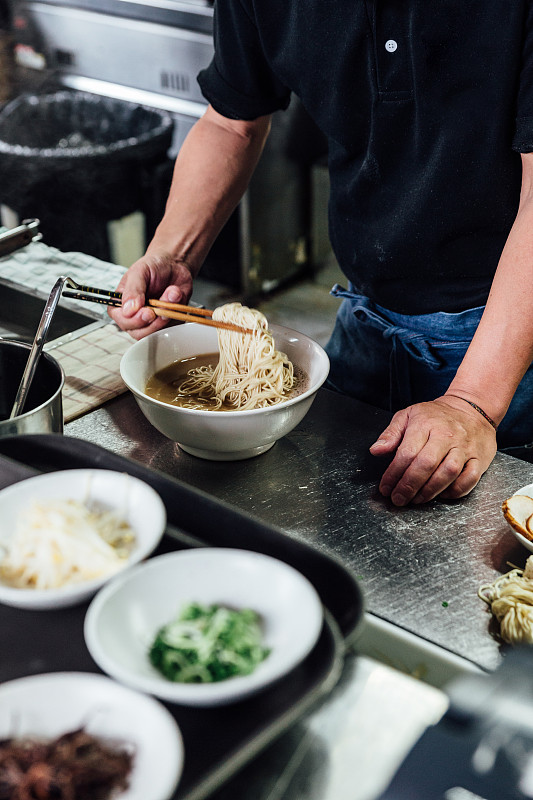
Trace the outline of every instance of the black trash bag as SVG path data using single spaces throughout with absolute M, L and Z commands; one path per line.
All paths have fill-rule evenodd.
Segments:
M 147 211 L 151 219 L 155 209 L 144 209 L 153 194 L 151 176 L 158 173 L 159 166 L 169 163 L 167 153 L 172 142 L 174 123 L 170 113 L 135 104 L 82 92 L 65 90 L 43 95 L 22 95 L 6 105 L 0 114 L 0 202 L 15 210 L 20 218 L 39 217 L 45 242 L 64 250 L 80 250 L 105 260 L 110 257 L 106 224 L 137 210 Z M 155 217 L 163 212 L 158 208 Z

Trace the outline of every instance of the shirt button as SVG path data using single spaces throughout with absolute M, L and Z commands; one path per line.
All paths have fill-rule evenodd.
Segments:
M 385 44 L 385 48 L 388 52 L 392 53 L 396 51 L 398 46 L 397 42 L 395 40 L 389 39 Z

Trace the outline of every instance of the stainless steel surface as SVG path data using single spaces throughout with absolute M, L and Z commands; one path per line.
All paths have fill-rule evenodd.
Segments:
M 479 547 L 464 542 L 464 529 L 476 512 L 467 501 L 465 523 L 457 528 L 457 551 L 445 552 L 435 564 L 441 583 L 452 579 L 459 602 L 465 595 L 474 609 L 473 620 L 455 604 L 445 611 L 434 600 L 429 575 L 434 536 L 428 536 L 430 549 L 421 568 L 408 557 L 412 535 L 416 551 L 421 545 L 416 530 L 416 518 L 423 520 L 426 530 L 431 529 L 432 508 L 402 514 L 391 511 L 375 494 L 379 468 L 366 453 L 367 446 L 388 415 L 322 390 L 306 420 L 267 454 L 239 464 L 214 464 L 187 456 L 148 424 L 128 394 L 66 426 L 66 433 L 87 439 L 174 475 L 260 517 L 281 525 L 291 534 L 337 554 L 361 574 L 368 606 L 399 622 L 388 625 L 370 613 L 372 658 L 359 655 L 369 650 L 366 627 L 345 660 L 341 679 L 330 695 L 210 798 L 215 800 L 375 800 L 420 734 L 443 715 L 448 703 L 445 693 L 387 665 L 394 662 L 403 670 L 426 678 L 429 657 L 442 664 L 440 648 L 431 653 L 421 637 L 407 635 L 400 627 L 404 614 L 417 630 L 427 630 L 422 614 L 431 606 L 444 630 L 432 639 L 454 640 L 454 625 L 476 626 L 474 645 L 488 637 L 487 618 L 474 598 L 479 577 L 495 572 L 505 559 L 511 538 L 498 518 L 497 495 L 529 481 L 529 465 L 499 456 L 485 479 L 477 529 L 485 531 Z M 54 278 L 74 268 L 77 281 L 114 287 L 118 281 L 117 268 L 77 254 L 60 254 L 38 243 L 0 262 L 0 275 L 23 278 L 25 287 L 0 285 L 0 317 L 13 310 L 10 326 L 21 320 L 26 331 L 33 333 Z M 327 289 L 338 278 L 328 273 L 322 284 L 301 285 L 265 301 L 269 319 L 301 330 L 325 343 L 337 304 Z M 81 314 L 60 306 L 55 324 L 77 327 L 91 321 Z M 197 287 L 194 297 L 213 307 L 212 285 L 204 284 L 205 297 Z M 463 668 L 463 663 L 445 664 L 440 685 Z M 446 526 L 444 542 L 454 542 L 453 517 Z M 408 543 L 405 559 L 397 552 L 398 539 Z M 413 604 L 420 596 L 423 613 L 413 613 Z M 401 597 L 390 599 L 394 586 L 399 587 Z M 443 512 L 438 510 L 434 522 L 442 524 Z M 395 563 L 402 564 L 402 573 L 394 575 Z M 34 294 L 36 285 L 41 285 L 41 296 Z M 225 301 L 216 291 L 216 304 Z M 462 566 L 455 577 L 454 562 Z M 498 658 L 495 645 L 489 655 Z M 469 632 L 460 632 L 463 643 Z
M 381 591 L 386 605 L 391 595 L 390 580 L 401 583 L 401 576 L 394 576 L 395 540 L 401 533 L 401 516 L 389 511 L 376 495 L 377 467 L 366 454 L 367 446 L 388 416 L 323 390 L 305 421 L 287 438 L 277 443 L 269 454 L 238 464 L 209 463 L 186 455 L 149 425 L 129 394 L 66 426 L 66 433 L 87 439 L 174 475 L 285 529 L 291 534 L 337 554 L 361 573 L 369 607 L 382 608 Z M 439 720 L 448 703 L 445 693 L 351 650 L 346 657 L 341 680 L 328 697 L 211 798 L 219 800 L 375 800 L 423 729 Z M 302 294 L 313 309 L 313 317 L 333 318 L 335 305 L 323 287 L 325 309 L 320 309 L 318 287 L 314 285 L 312 295 Z M 405 559 L 406 597 L 414 580 L 421 584 L 426 606 L 431 603 L 431 586 L 422 582 L 416 566 Z M 293 298 L 278 321 L 285 323 L 296 320 L 313 336 L 297 313 L 303 302 Z M 79 279 L 102 285 L 109 266 L 98 276 L 96 263 L 77 273 Z M 393 648 L 378 630 L 376 654 L 383 662 L 391 659 Z M 409 609 L 413 597 L 405 603 L 395 598 L 389 616 L 403 622 L 399 613 Z M 64 260 L 54 261 L 43 257 L 52 276 L 69 270 Z M 477 606 L 479 635 L 486 636 L 487 620 Z M 487 543 L 483 552 L 483 574 L 490 558 Z M 385 515 L 378 526 L 375 522 L 379 506 Z M 515 487 L 513 475 L 505 473 L 505 482 Z M 269 300 L 269 314 L 280 313 Z M 18 261 L 26 251 L 2 262 Z M 30 303 L 37 298 L 15 292 Z M 448 638 L 453 636 L 452 624 L 444 632 Z M 470 593 L 461 585 L 457 596 Z M 427 664 L 427 652 L 421 651 L 420 658 Z M 391 526 L 389 546 L 384 537 Z M 410 525 L 402 535 L 408 541 Z M 419 614 L 414 628 L 421 629 Z M 34 249 L 45 250 L 45 246 L 37 243 Z M 472 594 L 478 582 L 472 581 Z M 454 572 L 450 563 L 446 572 Z
M 73 8 L 58 7 L 39 3 L 30 3 L 31 17 L 38 28 L 48 62 L 52 64 L 57 48 L 72 54 L 71 60 L 59 66 L 61 73 L 83 76 L 154 92 L 163 96 L 178 97 L 206 105 L 196 80 L 196 75 L 211 59 L 214 49 L 211 35 L 135 19 L 129 19 Z
M 19 339 L 26 341 L 31 341 L 34 335 L 45 305 L 45 297 L 35 291 L 31 292 L 6 281 L 0 280 L 0 336 Z M 66 305 L 60 304 L 54 316 L 50 331 L 49 339 L 55 339 L 89 324 L 94 320 L 101 318 L 88 309 L 86 313 L 78 311 Z
M 20 342 L 4 340 L 0 339 L 0 437 L 16 434 L 51 433 L 63 433 L 62 389 L 64 382 L 63 370 L 57 361 L 48 354 L 42 355 L 36 367 L 36 380 L 31 394 L 29 394 L 27 408 L 19 415 L 9 419 L 9 413 L 13 405 L 19 383 L 30 354 L 30 345 Z
M 427 726 L 437 723 L 447 707 L 447 698 L 443 693 L 396 671 L 350 652 L 346 659 L 341 679 L 327 700 L 302 722 L 297 724 L 225 786 L 210 796 L 210 800 L 374 800 L 388 784 L 396 769 Z
M 57 280 L 46 302 L 44 310 L 32 343 L 28 358 L 15 398 L 10 415 L 10 419 L 19 416 L 25 409 L 25 405 L 45 343 L 47 339 L 54 314 L 57 308 L 66 277 L 60 277 Z
M 39 220 L 35 219 L 25 220 L 16 227 L 6 231 L 0 232 L 0 257 L 7 255 L 27 245 L 33 241 L 38 241 L 42 239 L 42 234 L 38 231 L 39 224 Z
M 346 658 L 341 680 L 327 698 L 211 797 L 222 800 L 375 800 L 420 734 L 441 717 L 447 706 L 446 693 L 387 666 L 389 662 L 424 677 L 430 655 L 440 661 L 441 648 L 428 649 L 426 639 L 491 666 L 499 661 L 499 648 L 489 635 L 488 616 L 476 595 L 478 583 L 504 569 L 507 558 L 521 564 L 527 554 L 517 547 L 500 514 L 499 501 L 530 479 L 531 465 L 499 455 L 473 495 L 460 503 L 397 511 L 380 498 L 375 487 L 383 465 L 368 456 L 368 446 L 385 424 L 389 415 L 321 389 L 312 410 L 298 428 L 266 454 L 244 462 L 224 463 L 206 462 L 187 455 L 151 427 L 128 394 L 67 425 L 65 432 L 91 441 L 173 475 L 286 530 L 290 534 L 336 554 L 360 576 L 370 613 L 373 659 L 360 654 L 367 637 L 365 629 Z M 310 319 L 304 319 L 304 305 L 322 319 L 324 341 L 336 307 L 326 288 L 334 281 L 328 277 L 320 293 L 318 285 L 294 291 L 286 308 L 271 298 L 266 312 L 280 324 L 290 324 L 313 335 Z M 106 275 L 93 274 L 97 264 L 77 274 L 100 286 Z M 54 276 L 68 270 L 63 260 L 51 268 Z M 459 657 L 450 671 L 460 671 L 463 663 Z M 444 684 L 451 667 L 445 664 Z M 197 297 L 212 307 L 212 299 Z
M 186 27 L 195 30 L 211 31 L 213 14 L 213 0 L 41 0 L 41 5 L 50 5 L 60 7 L 84 9 L 112 15 L 112 16 Z M 26 4 L 17 0 L 12 0 L 16 12 Z
M 508 562 L 523 566 L 527 555 L 510 532 L 500 510 L 501 502 L 520 486 L 532 481 L 533 465 L 499 453 L 476 489 L 465 499 L 452 503 L 435 502 L 419 507 L 396 509 L 379 495 L 377 486 L 384 464 L 369 455 L 368 448 L 386 424 L 390 415 L 322 388 L 303 423 L 267 453 L 247 461 L 231 463 L 206 462 L 186 454 L 150 426 L 129 394 L 68 425 L 65 432 L 94 442 L 174 476 L 285 530 L 289 534 L 337 556 L 359 576 L 369 612 L 490 671 L 500 662 L 500 647 L 489 631 L 489 614 L 477 595 L 478 585 L 509 569 Z

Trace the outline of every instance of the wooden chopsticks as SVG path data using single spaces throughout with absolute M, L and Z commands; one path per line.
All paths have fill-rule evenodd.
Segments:
M 234 331 L 240 333 L 254 334 L 254 330 L 235 325 L 235 324 L 219 320 L 212 320 L 212 310 L 204 309 L 185 305 L 150 299 L 147 304 L 157 316 L 173 319 L 185 322 L 193 322 L 222 329 Z
M 212 319 L 213 310 L 153 299 L 148 299 L 146 307 L 150 307 L 157 316 L 185 322 L 191 322 L 233 331 L 240 333 L 253 334 L 254 330 L 236 325 L 232 323 Z M 78 284 L 68 277 L 66 284 L 71 289 L 64 289 L 63 295 L 70 298 L 103 304 L 120 308 L 122 301 L 122 293 Z

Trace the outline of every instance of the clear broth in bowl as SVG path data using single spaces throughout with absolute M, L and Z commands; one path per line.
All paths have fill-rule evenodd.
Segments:
M 171 405 L 202 410 L 223 411 L 233 411 L 238 410 L 233 406 L 226 403 L 217 408 L 214 399 L 182 394 L 180 390 L 181 384 L 190 377 L 189 370 L 209 366 L 214 369 L 218 363 L 219 357 L 218 352 L 190 357 L 174 362 L 160 370 L 148 379 L 145 388 L 145 393 L 154 399 Z M 307 380 L 305 373 L 294 365 L 294 384 L 291 390 L 286 395 L 287 400 L 297 396 L 305 391 Z

